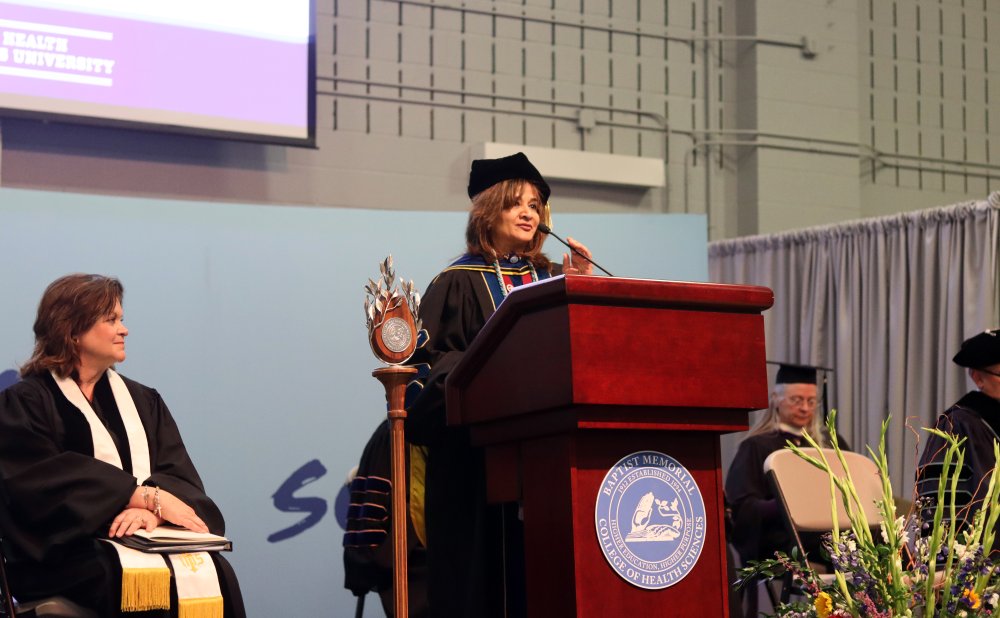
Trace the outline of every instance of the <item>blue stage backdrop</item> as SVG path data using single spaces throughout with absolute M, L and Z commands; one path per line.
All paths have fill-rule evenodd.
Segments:
M 16 378 L 13 370 L 31 354 L 34 313 L 46 284 L 71 271 L 117 275 L 125 285 L 125 317 L 130 330 L 127 361 L 118 368 L 123 374 L 158 389 L 176 418 L 205 484 L 224 512 L 235 548 L 231 558 L 240 577 L 250 616 L 353 616 L 354 597 L 343 588 L 342 550 L 343 484 L 369 435 L 384 416 L 384 395 L 370 373 L 377 364 L 367 344 L 363 313 L 363 283 L 378 273 L 378 263 L 391 251 L 399 275 L 415 281 L 420 289 L 463 248 L 465 213 L 353 210 L 166 201 L 0 189 L 0 259 L 3 287 L 0 327 L 0 389 Z M 620 277 L 707 281 L 706 221 L 698 215 L 557 214 L 553 226 L 560 235 L 582 239 L 600 263 Z M 366 616 L 382 615 L 375 598 L 369 597 Z M 546 247 L 553 258 L 562 252 L 552 239 Z

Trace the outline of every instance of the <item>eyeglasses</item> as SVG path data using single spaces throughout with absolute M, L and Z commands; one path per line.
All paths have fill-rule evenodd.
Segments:
M 801 406 L 805 404 L 807 408 L 815 408 L 818 403 L 818 399 L 814 397 L 806 398 L 799 396 L 794 396 L 790 397 L 786 397 L 786 399 L 792 406 L 797 407 Z
M 998 372 L 983 368 L 981 368 L 977 370 L 994 376 L 1000 377 L 1000 372 Z

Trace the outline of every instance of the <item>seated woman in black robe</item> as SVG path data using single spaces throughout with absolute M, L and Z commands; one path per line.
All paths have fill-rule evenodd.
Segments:
M 177 426 L 157 391 L 118 375 L 111 367 L 125 360 L 125 339 L 129 332 L 122 321 L 122 285 L 116 278 L 78 274 L 62 277 L 45 289 L 34 326 L 35 348 L 32 357 L 21 369 L 22 381 L 0 392 L 0 526 L 11 567 L 9 574 L 14 595 L 20 602 L 59 594 L 103 616 L 131 615 L 177 616 L 179 606 L 198 607 L 198 616 L 242 618 L 246 615 L 238 583 L 229 563 L 217 553 L 183 555 L 187 558 L 122 553 L 119 546 L 105 541 L 170 524 L 198 532 L 224 533 L 224 519 L 208 495 L 184 447 Z M 161 562 L 151 568 L 123 568 L 152 556 Z M 216 578 L 198 579 L 197 571 L 218 573 Z
M 473 202 L 466 231 L 466 252 L 432 281 L 420 304 L 420 316 L 430 339 L 410 360 L 423 373 L 418 384 L 413 384 L 408 399 L 407 439 L 423 447 L 426 458 L 424 525 L 415 520 L 419 536 L 426 539 L 430 614 L 437 617 L 520 615 L 522 600 L 509 598 L 518 588 L 518 556 L 504 553 L 503 537 L 516 538 L 518 525 L 516 505 L 506 510 L 486 504 L 484 455 L 482 449 L 471 446 L 465 429 L 445 426 L 444 381 L 485 323 L 513 287 L 550 277 L 561 270 L 540 252 L 545 237 L 538 229 L 539 222 L 546 222 L 550 189 L 539 172 L 522 153 L 499 159 L 473 161 L 467 193 Z M 562 274 L 591 274 L 592 264 L 575 253 L 563 256 Z M 538 381 L 526 356 L 525 367 L 511 367 L 511 380 Z M 591 252 L 574 240 L 568 239 L 574 250 L 589 258 Z M 520 552 L 519 540 L 508 544 L 508 551 Z

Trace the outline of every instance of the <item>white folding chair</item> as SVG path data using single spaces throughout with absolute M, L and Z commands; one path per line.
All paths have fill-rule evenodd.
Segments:
M 769 477 L 774 485 L 776 495 L 782 504 L 785 521 L 804 559 L 807 555 L 806 547 L 812 544 L 804 541 L 816 541 L 820 535 L 831 532 L 834 526 L 831 505 L 830 483 L 827 473 L 815 467 L 788 449 L 781 449 L 768 456 L 763 465 L 765 474 Z M 877 465 L 866 456 L 851 452 L 843 452 L 861 503 L 852 505 L 862 509 L 870 526 L 876 529 L 883 520 L 875 501 L 882 499 L 882 486 Z M 850 529 L 850 522 L 839 490 L 835 490 L 838 528 L 843 531 Z M 821 449 L 835 474 L 840 477 L 846 475 L 834 449 Z M 790 586 L 785 585 L 782 590 L 782 599 L 786 602 L 791 592 Z M 816 449 L 806 448 L 805 452 L 819 459 L 819 454 Z M 822 580 L 833 580 L 833 574 L 819 574 Z

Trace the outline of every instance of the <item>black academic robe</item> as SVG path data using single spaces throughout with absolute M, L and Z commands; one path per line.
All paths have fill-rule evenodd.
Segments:
M 523 558 L 518 555 L 522 545 L 515 505 L 505 507 L 486 505 L 484 452 L 470 444 L 467 429 L 445 425 L 444 381 L 501 301 L 495 271 L 480 258 L 466 255 L 432 280 L 421 301 L 420 316 L 428 335 L 427 343 L 416 352 L 410 363 L 422 369 L 421 390 L 408 393 L 407 439 L 427 448 L 425 499 L 429 607 L 435 617 L 482 617 L 503 615 L 506 603 L 507 615 L 516 616 L 523 611 L 523 581 Z M 507 279 L 514 286 L 531 281 L 530 271 L 522 261 L 516 264 L 502 261 L 503 274 L 517 273 Z M 533 379 L 527 367 L 531 354 L 526 350 L 524 367 L 512 368 L 511 379 Z M 550 272 L 538 272 L 539 279 L 550 277 Z M 504 595 L 505 578 L 508 594 Z
M 356 473 L 350 485 L 350 502 L 343 541 L 344 555 L 345 587 L 360 597 L 373 590 L 377 592 L 387 616 L 394 616 L 393 544 L 390 537 L 392 524 L 391 439 L 389 422 L 385 419 L 377 428 L 363 450 Z M 416 532 L 411 518 L 407 516 L 407 561 L 409 618 L 423 618 L 430 616 L 427 604 L 427 579 L 426 550 Z M 410 457 L 407 457 L 405 474 L 410 477 Z
M 993 448 L 994 441 L 1000 439 L 1000 401 L 978 391 L 968 393 L 941 415 L 934 426 L 939 430 L 967 439 L 962 447 L 965 451 L 964 462 L 956 495 L 957 508 L 961 510 L 960 517 L 962 521 L 971 520 L 972 515 L 982 504 L 988 488 L 991 473 L 996 464 Z M 917 495 L 935 502 L 939 483 L 946 444 L 944 440 L 928 433 L 926 444 L 917 469 Z M 945 520 L 949 512 L 945 510 Z M 933 517 L 931 510 L 927 516 Z M 996 530 L 1000 534 L 1000 524 Z
M 748 437 L 741 443 L 728 471 L 725 486 L 726 498 L 732 509 L 733 519 L 732 543 L 739 553 L 743 562 L 773 558 L 775 551 L 790 552 L 794 545 L 794 539 L 788 531 L 781 512 L 782 508 L 763 470 L 763 463 L 772 452 L 786 447 L 789 440 L 800 446 L 807 447 L 805 440 L 799 435 L 779 430 Z M 847 450 L 846 442 L 837 435 L 842 449 Z
M 120 603 L 120 569 L 114 550 L 96 539 L 106 537 L 112 519 L 124 509 L 136 487 L 125 429 L 106 374 L 95 386 L 93 408 L 115 441 L 125 470 L 94 458 L 90 427 L 82 413 L 65 398 L 50 374 L 30 376 L 0 393 L 0 523 L 6 552 L 11 560 L 11 583 L 15 597 L 26 600 L 59 594 L 99 611 L 102 616 L 117 616 Z M 191 506 L 215 534 L 224 534 L 224 520 L 218 508 L 205 493 L 203 484 L 184 446 L 176 425 L 158 392 L 122 376 L 145 428 L 152 472 L 146 484 L 161 487 Z M 221 579 L 227 618 L 246 616 L 238 583 L 228 562 L 212 552 Z M 176 615 L 176 591 L 171 592 Z

